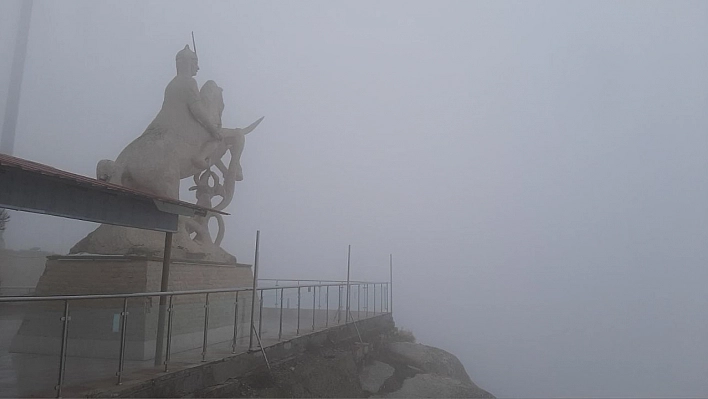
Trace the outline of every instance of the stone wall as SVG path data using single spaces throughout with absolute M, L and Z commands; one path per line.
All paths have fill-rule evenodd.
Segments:
M 46 259 L 51 253 L 38 250 L 26 250 L 18 251 L 16 250 L 0 249 L 0 295 L 24 295 L 31 294 L 44 270 Z
M 47 262 L 45 270 L 37 285 L 35 295 L 76 295 L 160 292 L 162 259 L 134 256 L 51 256 Z M 98 300 L 73 300 L 68 303 L 71 317 L 69 335 L 68 355 L 110 358 L 119 356 L 120 316 L 124 299 L 103 299 Z M 225 288 L 250 287 L 253 281 L 250 265 L 236 264 L 198 263 L 190 261 L 176 260 L 171 263 L 168 291 L 178 291 Z M 61 318 L 64 301 L 40 302 L 25 306 L 25 317 L 10 350 L 14 352 L 52 354 L 58 353 L 61 340 Z M 157 332 L 159 308 L 159 296 L 129 298 L 126 354 L 128 359 L 143 360 L 151 358 L 154 354 Z M 172 347 L 174 352 L 197 348 L 202 345 L 205 294 L 174 296 L 173 330 Z M 236 293 L 210 294 L 209 325 L 210 342 L 232 340 Z M 241 293 L 239 297 L 238 316 L 239 330 L 247 331 L 246 314 L 250 309 L 251 296 Z

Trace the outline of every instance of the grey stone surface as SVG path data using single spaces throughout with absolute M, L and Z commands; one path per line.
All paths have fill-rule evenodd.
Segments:
M 402 387 L 398 390 L 383 396 L 387 398 L 493 398 L 492 395 L 470 383 L 466 383 L 455 379 L 439 375 L 431 374 L 419 374 L 405 380 Z
M 388 344 L 387 349 L 392 357 L 402 362 L 422 370 L 427 373 L 431 373 L 463 381 L 471 384 L 472 382 L 464 367 L 457 357 L 444 350 L 437 348 L 415 343 L 403 342 L 396 342 Z
M 161 258 L 163 256 L 165 235 L 161 232 L 109 225 L 103 224 L 76 244 L 69 250 L 70 254 L 78 254 L 82 253 L 108 255 L 147 255 Z M 237 263 L 236 258 L 216 245 L 208 242 L 200 243 L 195 241 L 190 238 L 184 222 L 185 217 L 180 217 L 179 231 L 173 235 L 172 258 L 190 259 L 216 262 Z
M 391 366 L 385 363 L 374 360 L 373 364 L 364 367 L 359 377 L 362 389 L 372 393 L 377 393 L 386 380 L 394 374 L 395 369 Z

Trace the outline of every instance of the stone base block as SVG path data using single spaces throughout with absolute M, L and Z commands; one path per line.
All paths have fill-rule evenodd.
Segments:
M 163 259 L 137 256 L 53 256 L 48 258 L 45 269 L 37 284 L 35 295 L 75 295 L 159 292 Z M 99 300 L 69 300 L 68 356 L 117 358 L 119 353 L 123 299 L 103 299 Z M 253 277 L 250 265 L 199 262 L 176 259 L 171 262 L 168 291 L 245 287 L 252 287 Z M 60 349 L 64 301 L 34 302 L 26 306 L 24 320 L 10 348 L 11 352 L 58 354 Z M 126 358 L 130 360 L 146 360 L 154 357 L 159 309 L 159 297 L 147 297 L 129 298 L 126 331 Z M 247 332 L 249 327 L 251 295 L 244 292 L 238 295 L 238 301 L 235 293 L 219 293 L 209 295 L 209 343 L 232 340 L 235 320 L 238 332 Z M 174 296 L 172 319 L 172 353 L 202 347 L 205 311 L 205 294 Z

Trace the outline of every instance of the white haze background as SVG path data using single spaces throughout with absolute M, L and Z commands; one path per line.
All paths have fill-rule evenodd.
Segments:
M 394 253 L 394 316 L 399 325 L 413 330 L 419 341 L 456 353 L 475 382 L 499 397 L 708 397 L 708 61 L 708 2 L 606 1 L 445 2 L 439 1 L 258 1 L 36 1 L 33 13 L 14 155 L 93 177 L 98 159 L 114 159 L 126 144 L 143 132 L 161 106 L 165 86 L 175 74 L 174 57 L 195 32 L 200 63 L 199 84 L 211 78 L 224 88 L 226 126 L 245 126 L 264 114 L 267 118 L 248 138 L 242 160 L 245 176 L 229 209 L 225 247 L 245 263 L 252 263 L 255 231 L 261 229 L 263 277 L 345 278 L 347 245 L 353 245 L 353 279 L 388 279 L 388 253 Z M 6 239 L 8 247 L 22 249 L 37 246 L 64 254 L 96 225 L 13 211 Z M 0 113 L 4 109 L 20 1 L 0 2 Z

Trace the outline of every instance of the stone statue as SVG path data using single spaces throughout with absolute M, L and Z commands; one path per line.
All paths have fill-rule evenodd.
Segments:
M 199 69 L 197 55 L 187 46 L 176 55 L 177 74 L 165 89 L 163 105 L 160 111 L 141 136 L 132 141 L 119 155 L 115 161 L 101 159 L 96 168 L 97 179 L 151 193 L 158 196 L 179 199 L 180 180 L 191 176 L 196 184 L 190 190 L 196 191 L 197 205 L 223 211 L 232 201 L 235 189 L 235 182 L 243 179 L 240 157 L 245 143 L 245 135 L 254 130 L 263 119 L 259 119 L 248 127 L 230 129 L 222 127 L 222 115 L 224 108 L 223 91 L 214 81 L 208 80 L 200 90 L 194 77 Z M 187 252 L 202 252 L 208 255 L 217 252 L 224 252 L 219 246 L 224 235 L 223 220 L 220 215 L 211 214 L 206 217 L 180 218 L 180 231 L 174 238 Z M 126 237 L 124 231 L 114 232 L 119 227 L 103 225 L 72 248 L 71 252 L 110 253 L 132 253 L 137 245 L 140 252 L 156 252 L 153 247 L 162 245 L 145 244 L 139 237 Z M 217 218 L 218 230 L 216 239 L 212 240 L 208 224 L 211 217 Z M 227 152 L 231 155 L 228 168 L 222 160 Z M 215 196 L 221 196 L 221 200 L 215 207 L 211 202 Z M 212 170 L 215 166 L 223 178 Z M 124 236 L 122 240 L 115 236 L 119 233 Z M 112 230 L 108 234 L 99 230 Z M 113 245 L 105 240 L 114 240 Z
M 227 140 L 234 146 L 241 144 L 239 148 L 230 151 L 240 155 L 243 149 L 244 135 L 256 127 L 262 118 L 246 129 L 226 129 L 221 127 L 221 115 L 224 106 L 220 88 L 212 81 L 208 81 L 201 90 L 208 99 L 204 100 L 194 77 L 199 69 L 196 54 L 186 46 L 176 55 L 177 75 L 167 86 L 161 110 L 142 135 L 129 144 L 120 154 L 115 161 L 101 160 L 97 166 L 97 178 L 157 195 L 177 199 L 179 198 L 179 183 L 181 179 L 199 174 L 222 157 L 228 145 Z M 239 166 L 234 166 L 238 178 L 242 178 Z

